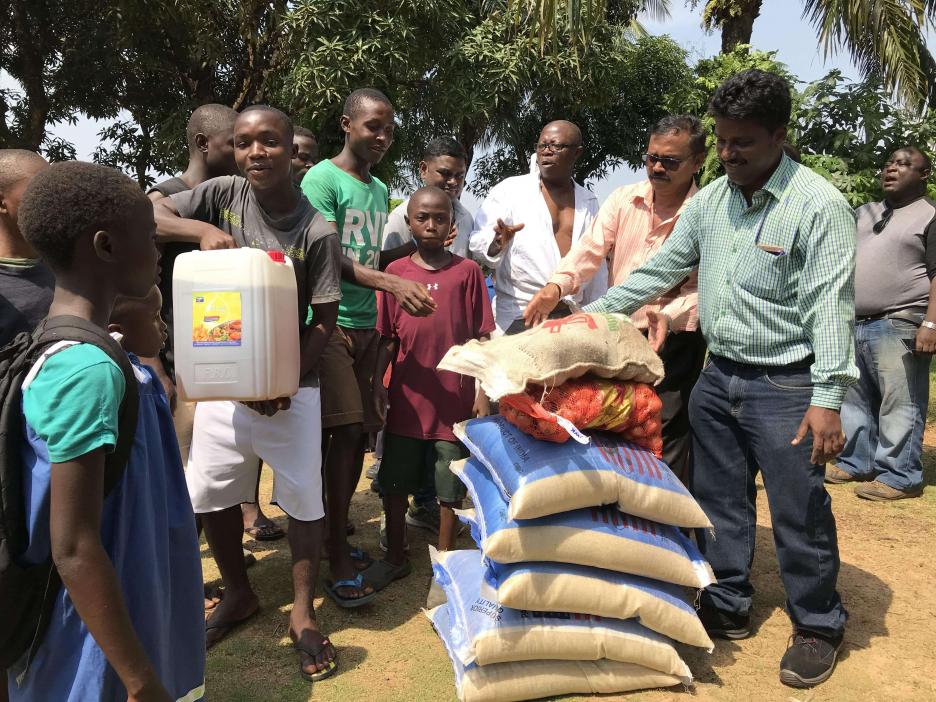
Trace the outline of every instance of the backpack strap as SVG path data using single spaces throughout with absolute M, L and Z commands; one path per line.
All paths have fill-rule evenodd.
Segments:
M 46 319 L 38 327 L 34 336 L 39 351 L 63 341 L 70 341 L 94 345 L 104 351 L 123 373 L 125 381 L 125 391 L 118 410 L 118 435 L 115 450 L 105 458 L 104 496 L 108 495 L 122 476 L 129 458 L 135 435 L 139 405 L 139 389 L 132 365 L 125 351 L 116 340 L 100 327 L 84 319 L 72 316 L 63 315 Z

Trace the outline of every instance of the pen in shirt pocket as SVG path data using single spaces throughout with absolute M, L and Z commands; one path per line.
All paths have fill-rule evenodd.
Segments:
M 757 243 L 756 247 L 765 252 L 776 257 L 781 257 L 787 255 L 787 251 L 781 247 L 767 244 L 763 244 Z

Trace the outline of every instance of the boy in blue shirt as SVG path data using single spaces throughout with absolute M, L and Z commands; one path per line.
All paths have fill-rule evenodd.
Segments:
M 60 342 L 58 350 L 42 355 L 23 387 L 24 442 L 23 459 L 29 539 L 26 551 L 17 557 L 24 564 L 43 562 L 51 554 L 63 585 L 56 600 L 50 623 L 32 661 L 9 670 L 9 695 L 12 702 L 41 700 L 101 702 L 199 700 L 204 696 L 204 643 L 200 561 L 194 523 L 165 392 L 151 370 L 134 363 L 133 370 L 139 386 L 139 409 L 134 441 L 125 470 L 105 499 L 105 457 L 118 443 L 118 412 L 126 387 L 125 376 L 108 355 L 94 345 Z M 113 169 L 93 164 L 70 162 L 55 164 L 36 176 L 26 192 L 19 213 L 20 230 L 54 272 L 57 281 L 49 316 L 72 315 L 107 329 L 117 296 L 148 297 L 159 275 L 152 206 L 133 181 Z M 159 332 L 135 336 L 145 342 L 136 350 L 155 356 L 154 339 L 161 340 Z M 150 317 L 150 328 L 156 325 L 158 304 Z

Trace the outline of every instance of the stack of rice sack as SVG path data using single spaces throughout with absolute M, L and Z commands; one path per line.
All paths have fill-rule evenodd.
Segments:
M 556 412 L 537 418 L 563 428 L 567 435 L 535 438 L 518 422 L 499 416 L 473 420 L 455 428 L 473 457 L 451 467 L 467 486 L 474 508 L 461 513 L 481 551 L 432 552 L 435 581 L 444 591 L 448 601 L 428 613 L 454 665 L 458 697 L 465 702 L 502 702 L 576 693 L 606 693 L 690 683 L 691 673 L 674 648 L 673 640 L 711 650 L 712 644 L 690 603 L 689 588 L 702 588 L 714 582 L 713 572 L 680 528 L 711 527 L 707 518 L 673 473 L 648 449 L 627 441 L 620 433 L 594 432 L 582 415 L 555 420 Z M 556 388 L 587 373 L 607 380 L 621 402 L 633 410 L 637 389 L 662 377 L 662 365 L 640 333 L 622 316 L 580 314 L 510 337 L 454 348 L 439 367 L 476 376 L 493 400 L 525 394 L 531 401 L 522 414 L 533 417 L 541 398 L 525 392 L 529 384 Z M 602 401 L 605 430 L 624 424 L 608 391 Z

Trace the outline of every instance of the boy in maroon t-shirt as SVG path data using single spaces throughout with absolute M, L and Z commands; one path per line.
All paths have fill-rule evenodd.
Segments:
M 389 391 L 379 383 L 375 387 L 377 405 L 386 416 L 384 448 L 378 479 L 383 492 L 387 526 L 388 552 L 385 560 L 371 567 L 366 577 L 375 589 L 410 573 L 410 564 L 405 554 L 405 516 L 408 496 L 424 485 L 427 472 L 433 470 L 440 507 L 439 550 L 453 549 L 458 521 L 452 509 L 460 508 L 465 495 L 464 485 L 448 470 L 451 462 L 469 455 L 453 433 L 453 424 L 488 412 L 487 398 L 475 389 L 474 379 L 435 368 L 450 348 L 473 339 L 486 339 L 495 327 L 482 269 L 474 262 L 450 253 L 443 248 L 452 226 L 453 214 L 451 200 L 439 187 L 425 187 L 415 192 L 408 203 L 407 220 L 415 238 L 416 252 L 389 265 L 386 272 L 425 284 L 438 307 L 430 317 L 414 317 L 403 312 L 392 296 L 383 295 L 378 306 L 377 328 L 382 337 L 375 377 L 382 378 L 391 360 L 393 364 Z

